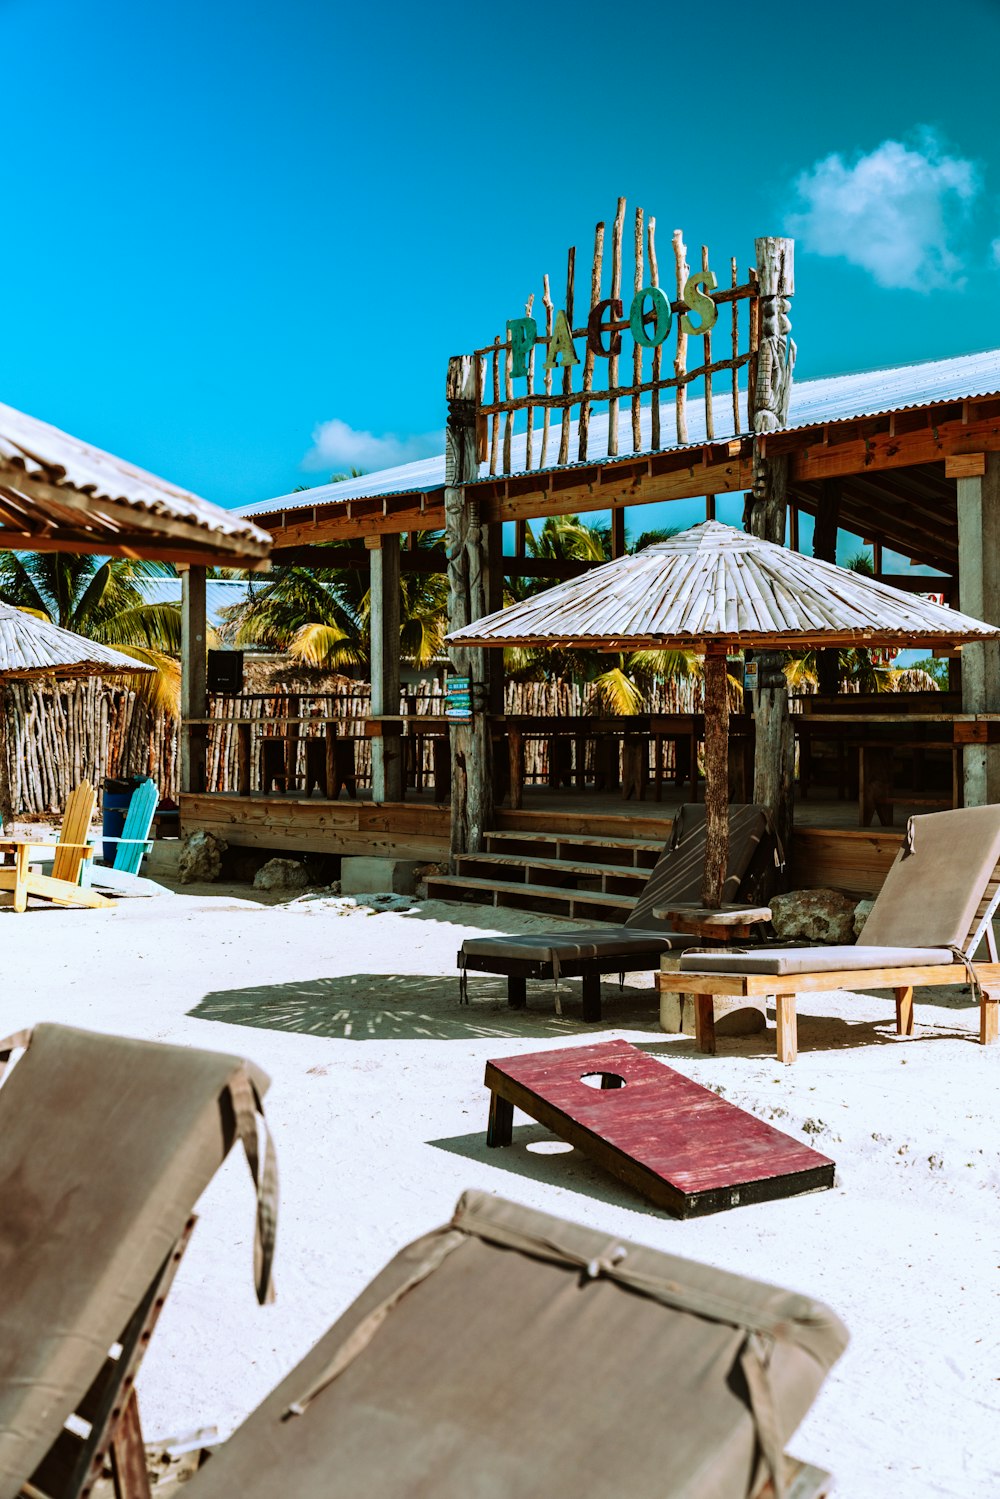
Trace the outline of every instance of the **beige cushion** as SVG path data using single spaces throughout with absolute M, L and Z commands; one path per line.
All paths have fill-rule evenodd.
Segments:
M 34 1027 L 27 1050 L 6 1076 L 0 1094 L 0 1495 L 18 1494 L 90 1386 L 186 1224 L 196 1202 L 234 1144 L 234 1106 L 230 1090 L 248 1073 L 262 1094 L 268 1079 L 235 1057 L 184 1046 L 167 1046 L 45 1024 Z
M 703 952 L 683 955 L 680 965 L 680 972 L 780 975 L 866 970 L 884 968 L 948 965 L 956 961 L 951 951 L 934 948 L 896 947 L 861 948 L 858 944 L 812 948 L 764 949 L 758 952 L 712 954 Z
M 967 945 L 978 905 L 1000 857 L 1000 806 L 992 806 L 960 809 L 910 818 L 908 832 L 912 852 L 897 855 L 859 938 L 859 947 Z
M 189 1482 L 190 1499 L 428 1499 L 720 1499 L 758 1493 L 764 1478 L 741 1359 L 751 1327 L 761 1336 L 774 1410 L 775 1441 L 782 1444 L 798 1426 L 848 1339 L 842 1324 L 821 1302 L 650 1249 L 479 1193 L 465 1194 L 450 1224 L 401 1250 L 296 1368 Z M 633 1277 L 640 1290 L 612 1277 Z
M 594 960 L 647 953 L 654 957 L 662 952 L 681 950 L 694 944 L 696 938 L 663 931 L 645 931 L 610 926 L 591 930 L 568 930 L 563 934 L 547 933 L 489 937 L 466 940 L 458 956 L 458 967 L 477 969 L 477 960 L 559 962 L 563 964 L 576 960 Z

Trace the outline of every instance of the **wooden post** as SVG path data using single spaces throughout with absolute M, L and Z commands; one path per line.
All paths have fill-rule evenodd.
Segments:
M 794 241 L 778 238 L 763 238 L 756 241 L 760 310 L 760 338 L 755 372 L 753 422 L 754 429 L 753 488 L 745 513 L 745 528 L 754 535 L 782 546 L 786 530 L 788 463 L 786 456 L 767 457 L 765 436 L 787 423 L 796 348 L 790 336 L 790 299 L 794 291 Z M 769 811 L 786 852 L 790 848 L 793 811 L 794 741 L 788 711 L 788 693 L 780 655 L 773 652 L 757 653 L 759 686 L 754 698 L 756 740 L 754 786 L 754 801 Z
M 7 836 L 11 836 L 15 811 L 10 777 L 9 742 L 7 714 L 9 705 L 5 682 L 0 678 L 0 828 Z
M 446 430 L 445 517 L 449 588 L 448 613 L 449 631 L 458 631 L 487 612 L 487 574 L 483 533 L 477 500 L 467 499 L 464 486 L 478 474 L 476 434 L 476 369 L 473 357 L 462 356 L 449 359 L 446 391 L 448 411 Z M 484 649 L 453 647 L 450 652 L 454 672 L 471 679 L 473 700 L 472 722 L 452 724 L 451 855 L 482 850 L 484 832 L 492 825 L 493 807 L 490 730 L 484 707 L 486 673 Z
M 191 566 L 181 572 L 181 609 L 182 625 L 180 787 L 181 792 L 204 792 L 206 784 L 206 756 L 207 732 L 205 725 L 191 724 L 187 720 L 207 717 L 207 648 L 206 569 L 201 566 Z
M 728 703 L 727 664 L 725 649 L 717 647 L 706 651 L 704 681 L 705 715 L 705 766 L 706 850 L 701 902 L 705 907 L 715 909 L 720 906 L 728 865 L 728 807 L 729 803 L 728 732 L 729 709 Z
M 815 558 L 835 564 L 842 487 L 840 479 L 826 479 L 821 482 L 814 532 L 813 554 Z M 826 696 L 836 695 L 840 688 L 840 676 L 839 653 L 836 649 L 818 651 L 816 657 L 819 692 Z
M 400 710 L 400 539 L 395 535 L 365 537 L 370 561 L 370 614 L 371 716 L 398 715 Z M 400 725 L 382 724 L 380 733 L 371 739 L 372 769 L 372 794 L 374 802 L 397 802 L 403 800 Z
M 486 613 L 498 612 L 503 606 L 503 532 L 502 523 L 497 522 L 487 525 L 487 551 L 485 589 L 486 595 Z M 504 713 L 505 691 L 504 652 L 498 649 L 485 652 L 487 677 L 487 708 L 490 715 L 500 715 Z
M 612 558 L 617 559 L 626 555 L 626 519 L 624 506 L 612 509 L 611 516 L 611 528 Z
M 956 480 L 959 550 L 959 606 L 962 612 L 991 624 L 1000 624 L 1000 453 L 985 454 L 985 474 Z M 1000 643 L 993 641 L 965 645 L 961 652 L 963 711 L 976 713 L 1000 711 Z M 963 752 L 964 806 L 977 806 L 1000 802 L 1000 745 L 965 745 Z

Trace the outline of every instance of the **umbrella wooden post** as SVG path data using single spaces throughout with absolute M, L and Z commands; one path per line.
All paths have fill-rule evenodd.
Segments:
M 728 863 L 729 750 L 727 661 L 725 648 L 717 648 L 706 651 L 704 679 L 705 717 L 705 773 L 706 853 L 702 892 L 703 906 L 717 910 L 721 904 Z
M 7 714 L 7 696 L 5 683 L 0 679 L 0 824 L 5 833 L 11 833 L 14 814 L 13 799 L 10 778 Z

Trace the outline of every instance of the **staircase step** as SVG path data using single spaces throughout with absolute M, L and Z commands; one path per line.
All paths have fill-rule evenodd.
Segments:
M 605 852 L 622 860 L 626 859 L 637 868 L 648 870 L 653 866 L 663 851 L 667 835 L 665 831 L 663 840 L 655 842 L 643 839 L 593 837 L 584 834 L 489 832 L 485 836 L 488 849 L 500 852 L 520 851 L 532 856 L 543 849 L 556 858 L 590 858 L 602 863 L 600 855 Z
M 619 923 L 629 915 L 635 904 L 633 897 L 598 892 L 477 878 L 465 875 L 430 877 L 427 882 L 427 898 L 540 911 Z
M 543 876 L 540 883 L 555 883 L 555 877 L 564 875 L 568 878 L 599 880 L 601 889 L 624 895 L 638 895 L 647 882 L 649 871 L 642 867 L 626 866 L 548 858 L 532 855 L 502 854 L 491 851 L 486 853 L 459 856 L 457 874 L 488 877 L 495 873 L 500 880 L 507 881 L 514 870 L 523 871 L 524 883 L 531 884 L 533 871 L 541 871 Z

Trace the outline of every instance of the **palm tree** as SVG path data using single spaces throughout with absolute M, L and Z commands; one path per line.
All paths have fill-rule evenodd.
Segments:
M 370 594 L 366 575 L 359 569 L 336 566 L 336 554 L 342 543 L 331 543 L 321 549 L 330 559 L 329 567 L 276 567 L 247 603 L 229 611 L 229 625 L 237 644 L 255 643 L 287 652 L 306 664 L 332 670 L 369 663 Z M 421 669 L 442 652 L 446 627 L 448 587 L 446 573 L 403 572 L 400 584 L 400 655 Z M 419 533 L 418 548 L 425 551 L 443 551 L 443 540 L 438 533 Z
M 181 646 L 181 615 L 176 603 L 148 604 L 137 585 L 143 578 L 173 576 L 173 568 L 162 563 L 130 559 L 102 559 L 80 554 L 1 552 L 0 557 L 0 599 L 76 633 L 111 646 L 155 669 L 155 673 L 139 672 L 130 684 L 154 708 L 161 708 L 176 717 L 179 713 L 180 674 L 177 659 Z
M 509 674 L 518 680 L 541 680 L 554 677 L 567 677 L 593 685 L 595 710 L 613 715 L 628 715 L 641 712 L 647 698 L 659 680 L 691 676 L 700 673 L 700 658 L 691 651 L 639 651 L 610 657 L 605 653 L 526 648 L 514 648 L 504 653 Z M 547 519 L 537 534 L 526 524 L 525 549 L 529 556 L 553 560 L 598 563 L 612 560 L 612 533 L 609 525 L 585 523 L 576 514 Z M 508 601 L 515 601 L 543 591 L 552 584 L 540 578 L 513 578 L 508 581 Z M 676 534 L 676 528 L 661 528 L 643 532 L 627 546 L 632 554 Z

